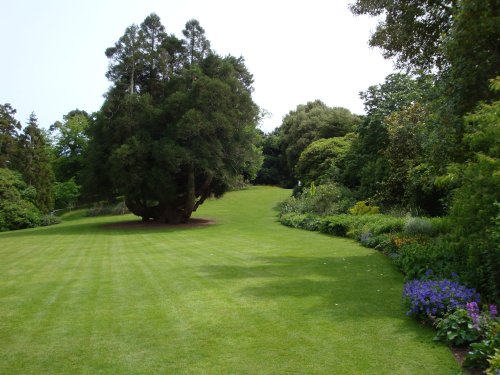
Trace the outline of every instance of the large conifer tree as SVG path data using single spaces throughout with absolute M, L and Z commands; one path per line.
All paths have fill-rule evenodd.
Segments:
M 168 36 L 158 17 L 152 14 L 139 27 L 132 25 L 116 45 L 105 52 L 111 59 L 108 75 L 113 84 L 91 130 L 92 138 L 90 155 L 94 158 L 91 179 L 96 190 L 109 195 L 124 195 L 128 208 L 146 221 L 154 220 L 172 223 L 186 222 L 194 211 L 211 195 L 219 196 L 225 192 L 233 179 L 247 168 L 249 160 L 257 160 L 254 146 L 258 108 L 251 99 L 252 79 L 243 62 L 231 56 L 224 58 L 211 52 L 202 27 L 194 19 L 186 24 L 185 40 L 180 43 L 173 35 Z M 132 29 L 137 32 L 137 38 L 129 38 Z

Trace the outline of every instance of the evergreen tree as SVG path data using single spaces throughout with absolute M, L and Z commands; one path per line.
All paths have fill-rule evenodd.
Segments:
M 210 47 L 210 43 L 205 36 L 205 30 L 201 26 L 197 20 L 193 19 L 186 23 L 185 28 L 182 32 L 185 39 L 183 40 L 186 56 L 186 60 L 188 64 L 198 63 L 202 61 L 211 52 Z
M 16 165 L 16 169 L 20 171 L 23 176 L 25 182 L 36 189 L 36 196 L 35 203 L 42 213 L 49 212 L 53 207 L 54 202 L 52 189 L 55 179 L 51 164 L 51 159 L 48 138 L 46 134 L 39 128 L 35 114 L 32 113 L 25 128 L 19 139 L 19 144 Z
M 172 47 L 174 52 L 178 46 L 173 37 L 167 37 L 157 16 L 151 15 L 144 22 L 139 33 L 142 46 L 137 57 L 146 80 L 134 81 L 139 90 L 129 90 L 125 95 L 118 89 L 128 78 L 127 59 L 113 60 L 107 76 L 114 82 L 103 106 L 91 128 L 92 140 L 90 145 L 92 165 L 88 186 L 99 186 L 99 194 L 111 196 L 118 194 L 123 195 L 128 208 L 146 221 L 151 219 L 171 223 L 186 222 L 194 211 L 211 195 L 221 196 L 239 174 L 256 174 L 255 166 L 259 159 L 255 145 L 257 138 L 256 128 L 258 109 L 251 97 L 251 77 L 241 59 L 225 58 L 209 53 L 209 42 L 205 38 L 203 28 L 194 20 L 187 23 L 185 33 L 188 58 L 184 63 L 173 70 L 174 74 L 166 79 L 162 72 L 168 72 L 171 61 L 159 57 L 170 54 L 168 48 Z M 124 76 L 117 75 L 116 72 L 123 72 Z
M 0 168 L 11 167 L 16 153 L 18 132 L 21 128 L 21 124 L 14 118 L 16 111 L 10 104 L 0 105 Z

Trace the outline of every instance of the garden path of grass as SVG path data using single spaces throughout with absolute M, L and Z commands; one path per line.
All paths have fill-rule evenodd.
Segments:
M 131 215 L 116 217 L 84 218 L 73 217 L 56 226 L 0 234 L 0 374 L 321 374 L 455 374 L 460 370 L 446 346 L 432 342 L 433 332 L 406 317 L 401 303 L 402 277 L 384 256 L 348 240 L 285 227 L 278 224 L 273 206 L 290 192 L 276 188 L 253 188 L 228 194 L 220 200 L 211 200 L 201 207 L 197 216 L 214 219 L 216 224 L 194 228 L 112 229 L 102 224 L 133 219 Z

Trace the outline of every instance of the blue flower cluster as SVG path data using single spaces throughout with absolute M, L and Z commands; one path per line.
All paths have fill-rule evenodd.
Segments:
M 442 280 L 414 280 L 405 284 L 403 294 L 403 298 L 410 308 L 406 315 L 412 315 L 424 317 L 438 317 L 442 316 L 448 311 L 454 310 L 457 308 L 464 308 L 468 302 L 479 302 L 480 298 L 479 294 L 473 289 L 469 289 L 455 281 L 446 279 Z

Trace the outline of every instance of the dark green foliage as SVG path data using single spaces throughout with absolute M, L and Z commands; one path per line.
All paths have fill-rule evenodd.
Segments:
M 494 300 L 500 300 L 500 246 L 498 240 L 499 227 L 498 223 L 500 195 L 500 163 L 498 159 L 494 159 L 483 155 L 478 157 L 477 162 L 470 164 L 465 171 L 463 184 L 456 192 L 450 217 L 453 229 L 453 240 L 458 243 L 458 250 L 461 256 L 464 275 L 467 281 L 481 289 L 488 297 Z
M 34 198 L 32 189 L 28 188 L 19 174 L 8 169 L 0 168 L 0 231 L 21 229 L 33 227 L 39 225 L 41 220 L 40 213 L 33 203 L 29 198 Z
M 495 355 L 495 350 L 499 350 L 497 349 L 500 348 L 500 331 L 497 327 L 497 333 L 479 342 L 474 343 L 470 345 L 470 349 L 464 361 L 463 365 L 466 367 L 471 367 L 485 369 L 489 366 L 488 359 Z
M 319 228 L 320 232 L 337 236 L 346 236 L 352 223 L 352 217 L 347 215 L 338 215 L 324 218 L 321 222 Z
M 449 31 L 449 35 L 444 44 L 444 51 L 448 64 L 442 76 L 442 81 L 449 105 L 455 114 L 462 115 L 472 110 L 480 100 L 498 99 L 500 92 L 490 91 L 488 85 L 488 80 L 497 77 L 500 71 L 500 18 L 498 10 L 500 9 L 500 0 L 461 0 L 454 3 L 452 27 Z
M 440 340 L 454 346 L 461 346 L 475 341 L 479 338 L 480 334 L 478 330 L 474 325 L 472 319 L 469 315 L 466 309 L 459 308 L 454 311 L 449 313 L 442 318 L 438 319 L 435 325 L 437 331 L 436 333 L 435 340 Z
M 386 117 L 409 106 L 413 103 L 422 99 L 429 84 L 428 79 L 416 80 L 407 75 L 401 74 L 390 74 L 383 84 L 369 87 L 365 92 L 361 93 L 367 115 L 357 129 L 357 135 L 348 154 L 346 155 L 345 168 L 343 175 L 344 183 L 348 186 L 356 189 L 360 198 L 366 198 L 371 197 L 381 190 L 380 185 L 390 177 L 391 166 L 385 151 L 390 143 L 389 132 L 385 121 Z
M 27 184 L 33 186 L 36 190 L 36 195 L 35 204 L 42 213 L 46 213 L 52 210 L 54 204 L 53 191 L 54 175 L 51 164 L 51 152 L 49 148 L 49 143 L 48 136 L 39 128 L 36 116 L 31 114 L 29 121 L 19 138 L 19 145 L 16 160 L 15 169 L 21 172 L 24 180 Z
M 281 143 L 280 128 L 276 128 L 274 131 L 268 134 L 262 134 L 262 148 L 263 162 L 262 166 L 257 175 L 255 182 L 256 184 L 269 185 L 275 185 L 285 187 L 293 187 L 293 182 L 285 172 L 285 163 L 281 147 Z
M 461 258 L 461 263 L 466 280 L 482 290 L 488 298 L 496 301 L 500 300 L 500 252 L 499 237 L 500 197 L 500 136 L 499 138 L 500 100 L 490 105 L 483 105 L 474 113 L 467 117 L 471 129 L 465 138 L 470 148 L 477 153 L 475 159 L 464 166 L 461 185 L 455 192 L 450 213 L 450 219 L 453 229 L 452 233 L 453 241 L 457 243 L 457 249 Z
M 75 207 L 78 201 L 80 194 L 81 186 L 76 184 L 74 178 L 72 178 L 67 181 L 63 182 L 56 182 L 54 185 L 54 189 L 55 209 L 62 209 Z
M 185 57 L 189 64 L 198 63 L 202 62 L 210 53 L 210 43 L 205 36 L 205 30 L 201 26 L 197 20 L 193 19 L 186 23 L 185 28 L 182 32 L 184 36 L 183 47 L 184 45 Z
M 351 7 L 351 11 L 357 15 L 384 16 L 370 39 L 370 45 L 380 47 L 383 51 L 384 58 L 396 58 L 396 62 L 399 67 L 411 67 L 417 69 L 430 69 L 435 66 L 443 66 L 445 61 L 441 47 L 452 25 L 452 14 L 454 1 L 446 0 L 435 1 L 431 0 L 357 0 Z
M 16 111 L 10 104 L 0 105 L 0 168 L 5 168 L 12 167 L 13 160 L 16 156 L 17 150 L 17 142 L 18 132 L 21 128 L 21 124 L 14 118 Z
M 62 182 L 74 178 L 76 183 L 80 185 L 83 183 L 83 169 L 84 171 L 87 155 L 87 149 L 89 140 L 87 134 L 91 118 L 85 111 L 75 110 L 65 115 L 63 122 L 56 122 L 49 128 L 54 137 L 54 144 L 55 158 L 53 165 L 55 176 L 57 181 Z
M 432 270 L 434 276 L 443 278 L 448 277 L 454 272 L 458 271 L 456 267 L 457 259 L 453 246 L 447 243 L 447 241 L 441 239 L 436 241 L 428 241 L 408 243 L 401 246 L 397 253 L 397 257 L 394 258 L 397 265 L 405 276 L 405 280 L 421 279 L 425 277 L 429 270 Z

